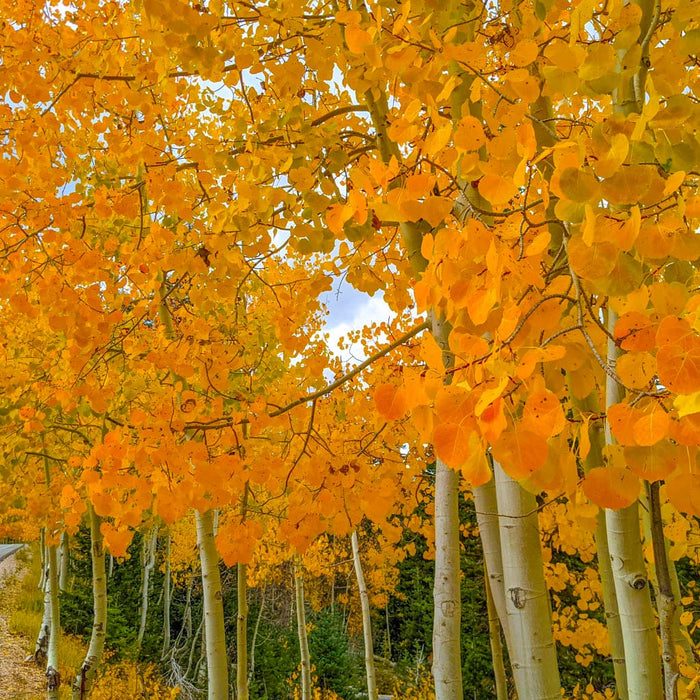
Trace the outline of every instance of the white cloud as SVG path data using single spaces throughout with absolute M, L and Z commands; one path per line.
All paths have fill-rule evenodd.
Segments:
M 371 297 L 348 287 L 340 294 L 331 293 L 325 301 L 330 311 L 325 330 L 328 336 L 328 348 L 346 363 L 354 363 L 363 361 L 367 356 L 361 343 L 353 343 L 341 349 L 338 341 L 352 331 L 359 330 L 368 324 L 387 322 L 395 315 L 385 302 L 379 293 Z

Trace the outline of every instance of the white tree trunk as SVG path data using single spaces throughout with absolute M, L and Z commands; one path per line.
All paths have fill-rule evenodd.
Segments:
M 651 602 L 648 579 L 641 542 L 638 503 L 636 502 L 627 508 L 615 511 L 606 510 L 606 520 L 609 552 L 618 604 L 626 661 L 629 700 L 646 700 L 663 697 L 663 687 L 654 613 Z M 623 399 L 623 389 L 610 375 L 606 375 L 606 410 Z M 614 371 L 620 351 L 613 339 L 608 339 L 607 362 Z M 612 310 L 608 310 L 608 328 L 612 334 L 618 317 Z M 605 424 L 605 442 L 612 445 L 614 441 L 608 422 Z
M 58 661 L 59 641 L 61 632 L 60 621 L 60 614 L 58 592 L 58 557 L 56 545 L 49 545 L 48 550 L 50 605 L 50 631 L 48 644 L 46 673 L 47 683 L 47 700 L 59 700 L 60 674 L 58 670 Z
M 358 586 L 361 604 L 364 646 L 364 655 L 368 696 L 369 700 L 377 700 L 377 693 L 376 676 L 374 660 L 374 651 L 371 622 L 371 612 L 368 592 L 364 576 L 360 555 L 357 532 L 353 531 L 351 538 L 354 565 Z
M 496 692 L 496 700 L 508 700 L 507 685 L 503 655 L 503 647 L 501 639 L 501 627 L 495 606 L 490 584 L 490 579 L 485 566 L 485 587 L 487 603 L 489 630 L 489 636 L 493 667 Z
M 255 651 L 260 625 L 262 619 L 265 601 L 266 587 L 263 586 L 261 594 L 260 605 L 251 641 L 250 650 L 250 660 L 248 672 L 248 687 L 250 684 L 254 675 L 255 665 Z
M 60 591 L 66 591 L 68 586 L 68 580 L 70 557 L 69 538 L 66 532 L 61 534 L 60 543 L 60 564 L 59 587 Z
M 301 660 L 301 700 L 311 700 L 311 666 L 306 626 L 304 589 L 303 580 L 303 576 L 299 568 L 295 565 L 294 570 L 297 625 Z
M 93 622 L 91 638 L 86 656 L 73 684 L 72 693 L 73 700 L 82 700 L 89 697 L 90 689 L 103 655 L 106 634 L 107 616 L 107 595 L 105 554 L 102 534 L 100 530 L 100 520 L 90 503 L 88 509 L 90 524 L 93 595 Z
M 433 658 L 432 671 L 435 682 L 436 700 L 463 700 L 460 636 L 461 628 L 461 610 L 458 501 L 459 476 L 438 458 L 436 462 L 435 501 L 435 572 L 434 591 Z
M 43 604 L 43 614 L 40 629 L 37 638 L 34 652 L 27 660 L 33 659 L 37 664 L 42 665 L 46 662 L 47 656 L 48 644 L 50 635 L 51 615 L 51 596 L 48 572 L 48 565 L 45 570 L 42 570 L 42 575 L 44 595 Z
M 498 513 L 498 504 L 496 495 L 495 476 L 488 483 L 473 489 L 474 503 L 483 553 L 488 586 L 496 613 L 508 647 L 510 646 L 503 577 L 503 566 Z
M 197 541 L 200 554 L 202 577 L 207 669 L 208 675 L 208 700 L 228 700 L 228 673 L 223 606 L 219 568 L 219 559 L 214 540 L 213 525 L 213 510 L 208 510 L 203 513 L 196 512 Z
M 494 463 L 499 515 L 506 607 L 511 640 L 510 659 L 519 700 L 561 700 L 561 691 L 556 652 L 552 638 L 550 601 L 545 582 L 537 513 L 536 499 L 503 471 L 499 463 Z
M 162 658 L 167 657 L 171 644 L 171 619 L 170 615 L 171 601 L 171 535 L 168 531 L 166 540 L 165 567 L 163 590 L 163 608 L 164 640 L 162 654 Z
M 152 531 L 148 536 L 144 536 L 142 544 L 142 560 L 143 574 L 141 596 L 141 607 L 140 622 L 137 639 L 137 647 L 140 648 L 144 637 L 146 627 L 148 610 L 150 575 L 155 563 L 155 557 L 157 542 L 158 526 L 154 525 Z
M 245 564 L 239 563 L 237 567 L 237 645 L 236 649 L 237 657 L 237 700 L 248 700 L 249 696 L 248 679 L 248 645 L 247 636 L 248 614 L 247 589 L 247 568 Z

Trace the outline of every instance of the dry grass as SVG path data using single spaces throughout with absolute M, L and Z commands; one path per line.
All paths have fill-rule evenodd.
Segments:
M 37 586 L 40 576 L 40 559 L 36 551 L 29 552 L 25 549 L 18 554 L 20 564 L 28 568 L 16 591 L 14 599 L 14 609 L 9 617 L 9 625 L 10 633 L 21 638 L 27 655 L 33 653 L 43 614 L 43 593 Z M 62 634 L 59 644 L 59 670 L 62 679 L 61 700 L 70 698 L 70 685 L 85 657 L 87 646 L 81 639 L 70 635 Z
M 179 695 L 179 690 L 170 688 L 161 681 L 154 666 L 127 661 L 112 664 L 105 664 L 100 671 L 90 694 L 91 700 L 137 700 L 171 700 Z M 33 653 L 43 614 L 43 593 L 38 587 L 41 566 L 38 552 L 23 550 L 18 555 L 20 568 L 27 568 L 22 580 L 13 586 L 12 610 L 7 611 L 10 632 L 19 639 L 27 655 Z M 62 680 L 60 700 L 71 700 L 71 684 L 85 657 L 87 645 L 82 639 L 63 633 L 59 645 L 59 670 Z M 33 695 L 22 696 L 29 700 Z M 44 694 L 35 696 L 39 700 Z

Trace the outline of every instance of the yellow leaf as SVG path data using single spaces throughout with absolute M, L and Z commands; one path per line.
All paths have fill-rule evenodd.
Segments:
M 451 137 L 452 131 L 452 125 L 449 123 L 431 133 L 426 140 L 425 145 L 425 150 L 428 155 L 437 155 L 448 143 Z
M 480 416 L 489 405 L 502 394 L 509 381 L 509 377 L 502 377 L 496 386 L 485 390 L 481 395 L 474 410 L 476 416 Z
M 346 27 L 345 32 L 345 40 L 349 50 L 355 54 L 361 54 L 364 52 L 367 45 L 372 43 L 372 40 L 368 32 L 359 27 L 357 24 L 353 24 Z
M 539 46 L 535 41 L 529 40 L 525 40 L 518 43 L 510 52 L 510 62 L 515 66 L 520 67 L 524 67 L 534 62 L 537 58 L 539 50 Z
M 678 395 L 674 401 L 674 407 L 677 409 L 679 417 L 683 417 L 691 414 L 700 413 L 700 391 L 686 395 Z

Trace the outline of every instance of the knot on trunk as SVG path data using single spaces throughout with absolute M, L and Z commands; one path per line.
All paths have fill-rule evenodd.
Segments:
M 513 604 L 516 609 L 524 609 L 526 602 L 525 590 L 518 587 L 514 587 L 509 590 L 510 597 Z
M 61 679 L 59 671 L 53 667 L 49 666 L 46 671 L 47 683 L 47 690 L 58 690 L 60 685 L 60 681 Z
M 646 587 L 648 583 L 647 579 L 644 575 L 640 574 L 633 574 L 628 580 L 629 585 L 636 590 L 642 590 Z

